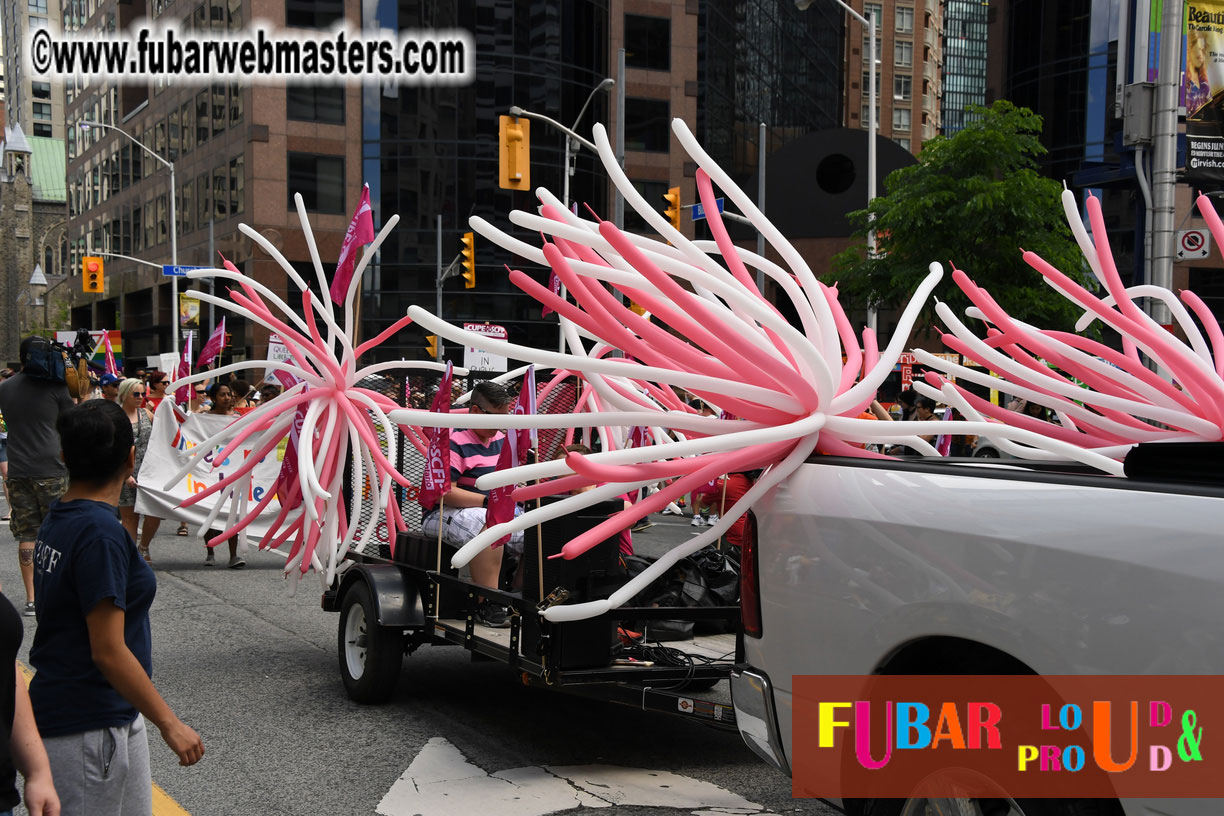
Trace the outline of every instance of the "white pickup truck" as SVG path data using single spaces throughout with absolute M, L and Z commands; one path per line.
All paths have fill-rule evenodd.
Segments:
M 1127 478 L 1090 475 L 1083 471 L 1021 462 L 888 461 L 827 457 L 812 458 L 756 506 L 757 540 L 744 559 L 745 659 L 732 676 L 732 692 L 741 735 L 756 753 L 788 774 L 792 765 L 792 679 L 799 675 L 940 674 L 1224 674 L 1224 561 L 1219 550 L 1224 521 L 1224 472 L 1218 466 L 1224 445 L 1176 446 L 1155 453 L 1146 445 L 1146 466 L 1127 464 Z M 1221 811 L 1212 800 L 877 800 L 833 801 L 852 814 L 957 814 L 961 816 L 1115 816 L 1201 816 Z

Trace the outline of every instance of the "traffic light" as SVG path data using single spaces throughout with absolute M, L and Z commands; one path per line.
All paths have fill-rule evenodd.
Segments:
M 680 187 L 670 187 L 664 197 L 668 204 L 665 214 L 673 227 L 678 230 L 680 229 L 680 215 L 681 211 L 680 196 Z
M 474 288 L 476 284 L 475 279 L 474 232 L 468 232 L 463 234 L 462 239 L 462 251 L 461 249 L 464 286 L 468 289 Z
M 438 359 L 438 335 L 427 335 L 426 337 L 428 356 L 432 359 Z
M 90 256 L 84 256 L 82 260 L 83 292 L 104 294 L 104 266 L 102 257 Z
M 530 190 L 530 122 L 525 118 L 502 115 L 499 119 L 499 187 L 503 189 Z

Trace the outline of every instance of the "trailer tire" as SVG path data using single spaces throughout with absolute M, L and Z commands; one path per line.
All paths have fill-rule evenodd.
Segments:
M 361 580 L 349 587 L 342 601 L 338 631 L 338 657 L 341 676 L 348 695 L 353 701 L 363 704 L 385 703 L 392 696 L 401 671 L 404 648 L 404 632 L 400 628 L 379 626 L 375 605 L 369 587 Z

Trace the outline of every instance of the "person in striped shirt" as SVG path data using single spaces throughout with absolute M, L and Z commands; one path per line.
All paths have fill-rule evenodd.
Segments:
M 426 509 L 422 522 L 424 536 L 438 537 L 441 522 L 441 541 L 460 548 L 485 528 L 488 493 L 477 488 L 474 483 L 481 476 L 495 470 L 506 436 L 505 431 L 488 429 L 464 429 L 453 432 L 450 437 L 451 489 L 442 497 L 440 514 L 437 506 Z M 473 389 L 468 409 L 471 414 L 509 414 L 514 400 L 502 384 L 482 380 Z M 503 548 L 498 547 L 483 550 L 469 562 L 472 580 L 479 585 L 497 589 L 502 565 Z M 500 627 L 509 625 L 505 609 L 482 600 L 477 617 L 486 625 Z M 521 549 L 524 534 L 520 531 L 512 535 L 509 547 Z

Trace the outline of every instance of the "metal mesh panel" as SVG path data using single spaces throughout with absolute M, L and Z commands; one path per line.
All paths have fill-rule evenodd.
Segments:
M 411 369 L 397 369 L 360 381 L 357 386 L 382 393 L 400 405 L 408 404 L 418 409 L 428 409 L 442 376 L 435 372 L 422 373 Z M 395 487 L 403 520 L 409 532 L 420 534 L 423 511 L 417 500 L 425 466 L 425 458 L 397 427 L 393 429 L 399 451 L 398 469 L 413 486 L 408 488 Z M 361 491 L 355 490 L 356 466 L 350 461 L 346 488 L 349 498 L 349 517 L 362 528 L 376 511 L 381 513 L 376 507 L 377 488 L 367 474 Z M 557 386 L 537 407 L 541 414 L 567 413 L 573 410 L 578 392 L 574 382 L 566 382 Z M 539 431 L 540 460 L 545 461 L 553 457 L 564 441 L 566 429 L 551 429 Z M 375 538 L 362 551 L 364 555 L 379 555 L 379 545 L 389 543 L 385 523 L 380 520 Z M 453 378 L 459 393 L 465 393 L 478 381 L 487 377 L 475 376 Z M 379 440 L 385 442 L 382 432 Z M 536 386 L 542 390 L 543 382 Z

